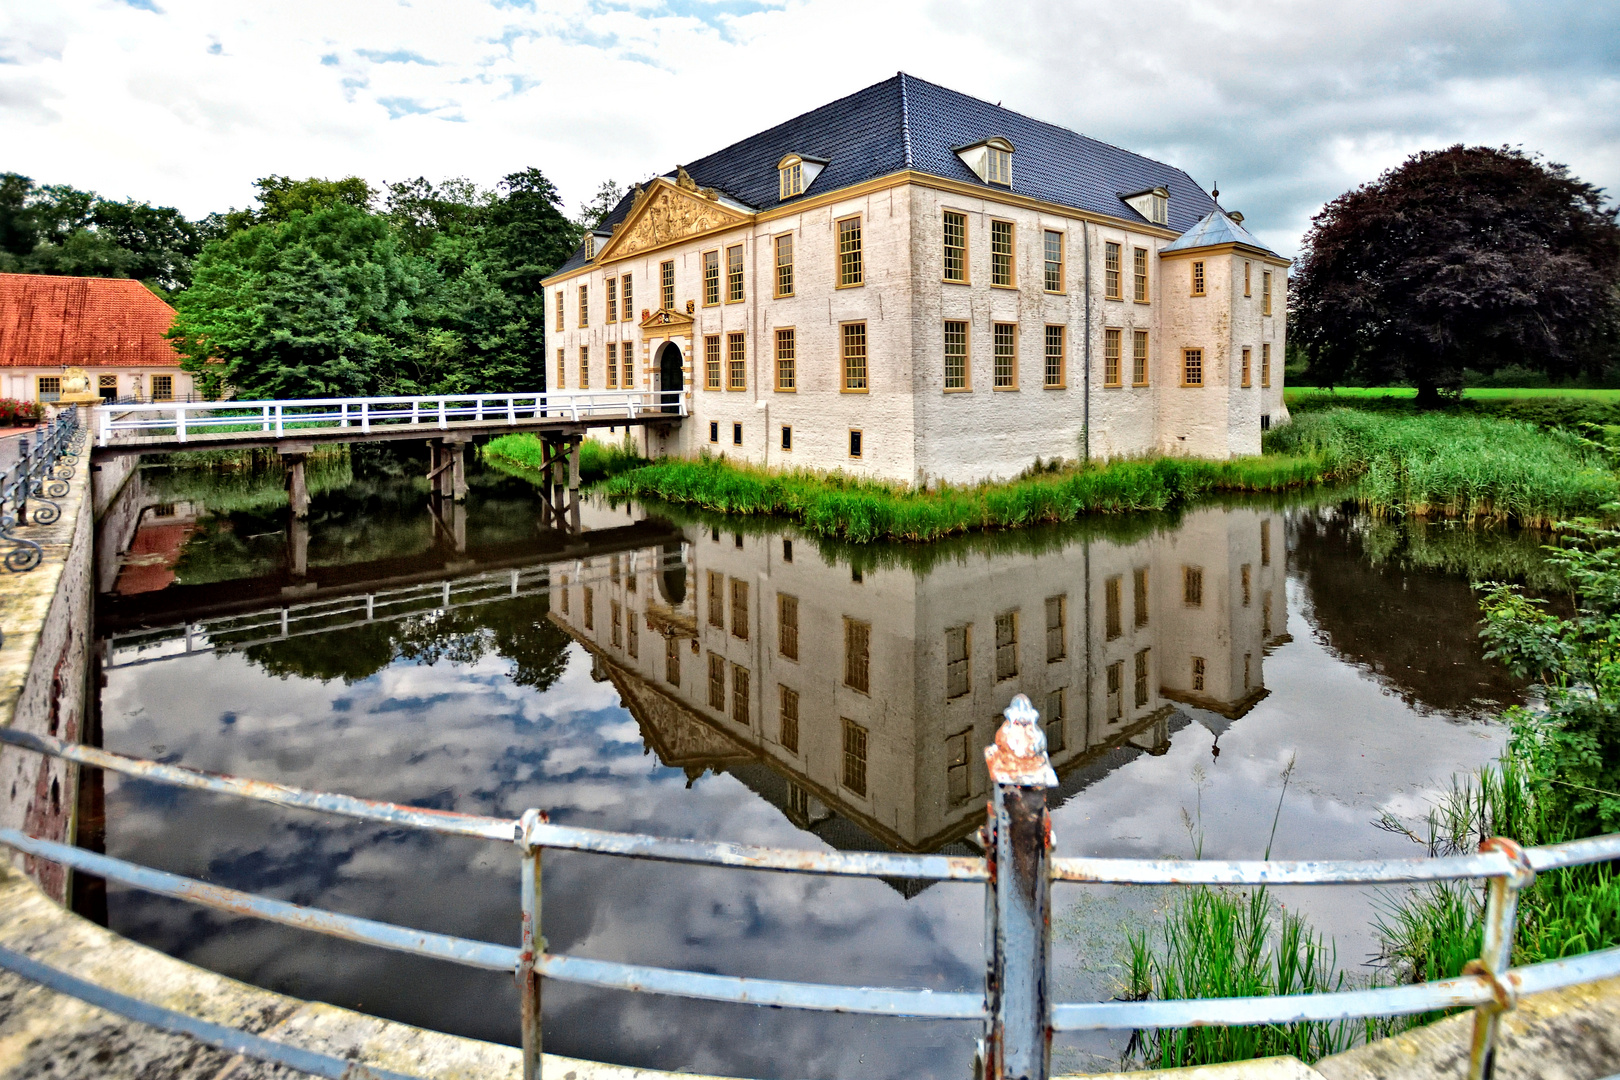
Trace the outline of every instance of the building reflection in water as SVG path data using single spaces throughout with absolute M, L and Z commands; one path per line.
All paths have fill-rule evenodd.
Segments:
M 988 780 L 982 754 L 1013 694 L 1025 693 L 1040 709 L 1063 800 L 1142 753 L 1163 753 L 1193 706 L 1217 735 L 1265 696 L 1264 663 L 1268 648 L 1287 640 L 1285 590 L 1286 544 L 1281 515 L 1271 510 L 1208 508 L 1187 514 L 1175 528 L 1132 543 L 1093 539 L 1041 554 L 970 554 L 927 570 L 855 570 L 788 536 L 686 528 L 684 567 L 673 551 L 651 549 L 578 563 L 556 576 L 549 617 L 591 652 L 595 678 L 611 681 L 660 761 L 697 777 L 707 770 L 730 772 L 800 825 L 837 847 L 929 851 L 971 843 L 983 819 Z

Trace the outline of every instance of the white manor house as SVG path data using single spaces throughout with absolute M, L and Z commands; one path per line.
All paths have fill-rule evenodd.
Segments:
M 801 466 L 918 483 L 1009 478 L 1040 459 L 1175 454 L 1217 459 L 1259 452 L 1262 430 L 1287 419 L 1283 393 L 1287 261 L 1266 248 L 1183 171 L 901 73 L 686 165 L 631 191 L 546 285 L 552 390 L 682 390 L 691 414 L 681 424 L 638 432 L 648 457 L 716 452 L 770 467 Z

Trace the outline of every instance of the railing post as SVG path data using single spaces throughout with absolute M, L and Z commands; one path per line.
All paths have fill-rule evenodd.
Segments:
M 19 437 L 18 458 L 18 468 L 19 480 L 16 519 L 19 526 L 28 524 L 27 511 L 27 502 L 31 487 L 30 468 L 30 439 L 26 433 Z
M 984 1080 L 1047 1080 L 1050 1054 L 1050 1012 L 1046 980 L 1050 927 L 1050 828 L 1045 789 L 1057 785 L 1037 711 L 1025 695 L 1018 694 L 1004 712 L 1005 721 L 984 753 L 993 790 L 984 845 L 991 872 L 987 893 L 988 950 L 986 987 L 987 1031 L 981 1054 Z
M 542 1006 L 540 977 L 536 969 L 537 958 L 546 950 L 542 931 L 542 850 L 533 840 L 534 829 L 545 820 L 539 810 L 529 809 L 524 812 L 517 827 L 517 840 L 522 848 L 520 958 L 517 973 L 521 1003 L 521 1031 L 524 1080 L 541 1080 L 542 1062 Z
M 176 405 L 176 423 L 177 441 L 183 443 L 187 441 L 185 410 L 185 405 Z
M 1469 1080 L 1489 1080 L 1493 1077 L 1501 1014 L 1516 1007 L 1516 996 L 1510 984 L 1501 981 L 1501 976 L 1509 970 L 1515 934 L 1517 905 L 1520 892 L 1534 880 L 1534 873 L 1520 845 L 1511 840 L 1499 837 L 1486 839 L 1479 846 L 1480 853 L 1500 852 L 1514 865 L 1510 874 L 1487 879 L 1482 953 L 1480 958 L 1465 966 L 1464 973 L 1482 975 L 1491 982 L 1495 995 L 1493 1002 L 1476 1007 L 1468 1075 Z

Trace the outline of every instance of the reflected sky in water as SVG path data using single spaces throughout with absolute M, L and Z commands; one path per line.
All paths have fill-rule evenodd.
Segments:
M 141 555 L 103 574 L 110 658 L 102 701 L 105 744 L 113 750 L 318 789 L 489 815 L 544 806 L 558 822 L 666 835 L 802 847 L 973 852 L 986 793 L 981 750 L 1012 693 L 1026 692 L 1043 711 L 1063 785 L 1052 797 L 1059 855 L 1165 856 L 1258 857 L 1267 847 L 1286 763 L 1297 762 L 1272 845 L 1280 858 L 1410 856 L 1411 844 L 1373 825 L 1382 813 L 1418 816 L 1452 776 L 1496 755 L 1503 731 L 1483 717 L 1517 696 L 1511 681 L 1480 657 L 1468 584 L 1413 541 L 1334 509 L 1235 502 L 1162 518 L 1087 524 L 917 548 L 839 550 L 788 530 L 705 519 L 658 520 L 656 542 L 624 531 L 641 509 L 594 507 L 585 516 L 602 553 L 556 562 L 558 540 L 533 525 L 533 494 L 519 481 L 479 473 L 466 512 L 431 515 L 411 465 L 358 459 L 347 484 L 318 495 L 306 536 L 290 535 L 276 505 L 210 512 L 208 492 L 153 482 L 108 542 Z M 737 975 L 958 990 L 981 986 L 983 896 L 978 886 L 818 879 L 548 853 L 543 928 L 553 952 Z M 109 854 L 242 889 L 418 927 L 513 944 L 518 939 L 515 849 L 385 829 L 108 777 L 105 844 Z M 963 1076 L 978 1033 L 972 1025 L 837 1017 L 545 985 L 547 1050 L 637 1065 L 756 1077 Z M 517 997 L 510 978 L 387 954 L 114 888 L 107 909 L 114 929 L 191 961 L 268 987 L 479 1038 L 515 1042 Z M 496 566 L 523 574 L 522 596 L 471 605 L 404 604 L 405 617 L 266 642 L 244 622 L 193 627 L 193 654 L 168 630 L 130 639 L 134 625 L 162 626 L 165 595 L 210 604 L 240 621 L 378 578 L 418 586 Z M 1122 922 L 1152 920 L 1164 891 L 1057 887 L 1053 983 L 1066 999 L 1114 994 Z M 1370 950 L 1371 898 L 1361 889 L 1282 893 L 1338 938 L 1340 959 L 1358 965 Z M 1068 1040 L 1055 1050 L 1061 1068 L 1108 1069 L 1124 1049 L 1124 1034 Z

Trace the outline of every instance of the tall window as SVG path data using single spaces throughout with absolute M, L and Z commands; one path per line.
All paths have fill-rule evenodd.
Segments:
M 579 353 L 579 389 L 589 389 L 589 346 L 580 346 Z
M 1150 649 L 1143 649 L 1136 652 L 1135 657 L 1134 684 L 1134 703 L 1136 707 L 1142 707 L 1148 704 L 1149 696 L 1149 663 Z
M 673 310 L 675 306 L 675 265 L 673 260 L 665 260 L 660 265 L 660 283 L 661 293 L 660 302 L 662 310 Z
M 804 191 L 803 182 L 803 170 L 802 161 L 795 158 L 785 164 L 779 168 L 779 199 L 783 200 L 800 194 Z
M 582 284 L 578 289 L 578 324 L 580 328 L 589 327 L 588 286 Z
M 1205 264 L 1201 259 L 1191 262 L 1191 285 L 1190 292 L 1192 296 L 1206 296 Z
M 605 322 L 612 323 L 618 320 L 618 280 L 614 276 L 606 279 L 605 288 L 606 305 Z
M 726 249 L 727 283 L 726 301 L 730 303 L 743 301 L 744 297 L 743 245 L 734 245 Z
M 630 658 L 639 658 L 639 623 L 636 617 L 636 612 L 630 608 L 627 612 L 627 648 Z M 634 580 L 633 575 L 630 580 Z
M 863 693 L 869 692 L 870 674 L 870 644 L 871 628 L 870 623 L 847 618 L 844 622 L 845 654 L 844 685 Z
M 621 358 L 621 386 L 626 389 L 632 388 L 634 381 L 634 366 L 631 342 L 623 342 L 620 352 Z
M 855 216 L 838 221 L 838 273 L 837 286 L 841 288 L 861 285 L 864 281 L 864 271 L 861 217 Z
M 799 656 L 799 606 L 797 597 L 778 593 L 778 643 L 780 655 L 788 659 L 797 660 Z
M 1192 690 L 1197 691 L 1203 691 L 1205 687 L 1206 663 L 1203 657 L 1193 656 L 1192 661 Z
M 1105 580 L 1105 628 L 1106 640 L 1114 640 L 1122 635 L 1122 586 L 1123 580 L 1121 576 L 1112 576 Z
M 707 578 L 707 619 L 710 626 L 724 629 L 725 606 L 724 575 L 715 571 L 707 571 Z
M 632 274 L 624 274 L 621 280 L 621 299 L 624 315 L 624 319 L 628 320 L 632 319 L 634 314 L 633 301 Z
M 971 797 L 971 777 L 970 768 L 973 732 L 971 728 L 946 738 L 946 763 L 948 800 L 954 805 Z
M 749 617 L 748 613 L 749 585 L 747 581 L 732 579 L 730 583 L 731 603 L 732 636 L 741 640 L 747 640 L 749 636 Z
M 720 304 L 720 254 L 718 250 L 703 252 L 703 303 L 706 307 Z
M 1048 693 L 1046 700 L 1045 731 L 1049 755 L 1066 751 L 1066 688 L 1059 688 Z
M 1104 333 L 1104 387 L 1121 387 L 1121 360 L 1122 330 L 1115 328 L 1105 328 Z
M 1269 566 L 1271 562 L 1270 535 L 1270 519 L 1261 522 L 1261 560 L 1262 566 Z
M 747 727 L 751 723 L 750 710 L 750 673 L 748 669 L 739 665 L 732 664 L 732 720 Z
M 1185 607 L 1201 607 L 1203 598 L 1203 571 L 1201 567 L 1183 566 L 1183 600 Z
M 746 389 L 746 370 L 745 337 L 744 333 L 730 333 L 727 337 L 727 362 L 728 372 L 727 389 L 731 391 L 742 391 Z
M 559 347 L 556 352 L 556 359 L 557 367 L 556 372 L 557 384 L 553 389 L 559 391 L 566 389 L 566 378 L 565 380 L 566 367 L 565 352 L 563 348 Z
M 1252 348 L 1246 346 L 1241 349 L 1241 386 L 1246 388 L 1251 386 Z
M 723 712 L 726 706 L 726 660 L 717 653 L 711 652 L 708 655 L 708 678 L 707 682 L 708 704 L 711 709 Z
M 971 690 L 969 655 L 971 625 L 964 625 L 947 629 L 945 633 L 946 675 L 946 698 L 952 699 L 964 696 Z
M 605 385 L 607 389 L 616 389 L 618 385 L 618 343 L 609 341 L 606 346 L 606 380 Z
M 1045 360 L 1044 385 L 1048 388 L 1062 388 L 1066 383 L 1066 328 L 1061 325 L 1046 325 L 1045 330 Z
M 845 323 L 841 326 L 842 339 L 841 355 L 842 365 L 842 389 L 847 392 L 864 392 L 868 390 L 867 326 L 865 322 Z
M 1141 303 L 1146 303 L 1150 301 L 1148 282 L 1148 249 L 1140 247 L 1136 247 L 1133 255 L 1134 301 Z
M 1248 297 L 1252 296 L 1252 288 L 1251 284 L 1252 272 L 1252 264 L 1248 262 L 1244 262 L 1244 296 Z
M 719 335 L 707 335 L 704 339 L 704 361 L 705 381 L 704 386 L 706 390 L 721 390 L 721 348 Z
M 847 718 L 841 718 L 843 731 L 842 785 L 856 795 L 865 796 L 867 783 L 867 752 L 868 730 Z
M 1061 232 L 1054 230 L 1043 230 L 1043 250 L 1044 262 L 1043 285 L 1045 291 L 1055 293 L 1064 292 L 1064 238 Z
M 1017 389 L 1016 341 L 1017 337 L 1015 324 L 1007 323 L 995 323 L 993 327 L 993 384 L 995 389 Z
M 1109 722 L 1116 722 L 1122 718 L 1123 710 L 1123 662 L 1119 661 L 1106 666 L 1106 717 Z
M 1272 291 L 1271 287 L 1272 275 L 1270 271 L 1262 272 L 1262 314 L 1268 316 L 1272 315 Z
M 555 294 L 555 301 L 554 330 L 559 332 L 565 329 L 564 304 L 564 296 L 563 291 L 560 287 Z
M 948 282 L 968 282 L 967 257 L 966 216 L 961 213 L 946 210 L 943 214 L 943 279 Z
M 673 635 L 666 637 L 665 664 L 665 681 L 674 686 L 680 686 L 681 639 Z
M 1241 565 L 1240 571 L 1241 591 L 1241 602 L 1243 607 L 1251 606 L 1252 592 L 1252 564 L 1246 563 Z
M 1148 330 L 1134 330 L 1133 335 L 1133 386 L 1147 386 L 1149 381 L 1148 360 Z
M 995 655 L 996 677 L 998 681 L 1016 676 L 1019 670 L 1018 657 L 1018 612 L 1010 611 L 995 616 Z
M 1148 569 L 1143 567 L 1133 569 L 1133 604 L 1134 626 L 1141 627 L 1148 625 L 1150 618 L 1148 587 Z
M 797 692 L 779 684 L 779 742 L 783 749 L 796 754 L 798 750 L 799 740 L 799 696 Z
M 964 321 L 947 320 L 944 324 L 944 390 L 968 390 L 968 324 Z
M 795 290 L 794 277 L 794 257 L 793 238 L 791 234 L 785 234 L 775 238 L 774 244 L 775 258 L 775 296 L 780 297 L 792 296 Z
M 1263 343 L 1261 347 L 1262 352 L 1261 367 L 1261 381 L 1263 387 L 1269 387 L 1271 383 L 1271 344 Z
M 987 149 L 986 176 L 987 182 L 1001 185 L 1010 186 L 1011 182 L 1011 152 L 991 145 Z
M 1203 385 L 1203 357 L 1201 348 L 1183 349 L 1183 386 L 1198 387 Z
M 1059 661 L 1066 657 L 1066 596 L 1059 595 L 1047 598 L 1045 602 L 1046 628 L 1046 650 L 1048 663 Z
M 1121 286 L 1121 244 L 1114 242 L 1104 242 L 1104 271 L 1105 299 L 1122 299 Z
M 778 328 L 775 332 L 776 378 L 776 389 L 780 391 L 796 391 L 796 332 L 794 328 Z
M 991 225 L 991 282 L 993 286 L 1011 287 L 1015 286 L 1014 273 L 1014 227 L 1012 222 L 992 220 Z

